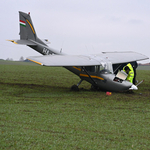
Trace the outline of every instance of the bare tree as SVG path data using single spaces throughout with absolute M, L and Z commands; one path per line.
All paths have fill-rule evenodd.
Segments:
M 22 55 L 19 60 L 20 61 L 24 61 L 24 59 Z

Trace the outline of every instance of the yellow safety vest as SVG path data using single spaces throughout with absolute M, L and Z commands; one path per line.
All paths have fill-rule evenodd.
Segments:
M 127 65 L 129 68 L 130 69 L 126 80 L 131 81 L 129 82 L 133 83 L 134 73 L 134 71 L 132 66 L 129 62 L 123 69 L 124 72 L 126 70 L 124 69 Z

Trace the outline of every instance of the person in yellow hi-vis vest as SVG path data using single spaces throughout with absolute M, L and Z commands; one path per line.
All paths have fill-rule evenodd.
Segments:
M 132 83 L 133 83 L 134 75 L 134 71 L 132 66 L 129 62 L 123 69 L 123 71 L 127 73 L 128 75 L 126 80 L 127 80 Z

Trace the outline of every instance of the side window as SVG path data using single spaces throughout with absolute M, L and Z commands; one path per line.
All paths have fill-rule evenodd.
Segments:
M 112 74 L 113 73 L 113 69 L 112 64 L 111 62 L 106 62 L 101 65 L 105 68 L 103 69 L 105 69 L 109 70 Z
M 85 69 L 89 72 L 94 72 L 98 73 L 102 70 L 106 68 L 101 65 L 96 65 L 98 66 L 86 66 Z
M 95 72 L 98 73 L 102 70 L 105 69 L 102 65 L 97 65 L 99 66 L 95 66 Z
M 86 66 L 85 69 L 90 72 L 95 72 L 95 66 Z

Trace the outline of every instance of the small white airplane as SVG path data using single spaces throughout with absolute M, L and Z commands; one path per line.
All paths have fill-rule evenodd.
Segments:
M 28 61 L 29 60 L 43 66 L 60 66 L 64 67 L 75 74 L 81 79 L 79 83 L 77 85 L 73 85 L 71 89 L 76 90 L 78 90 L 78 86 L 80 85 L 83 80 L 85 80 L 90 83 L 94 89 L 98 89 L 113 92 L 113 91 L 117 92 L 121 92 L 131 90 L 138 90 L 137 86 L 130 82 L 126 80 L 127 75 L 117 70 L 121 67 L 126 63 L 138 61 L 148 59 L 148 57 L 144 55 L 134 52 L 127 51 L 125 52 L 101 52 L 100 54 L 84 55 L 69 55 L 62 53 L 62 52 L 49 47 L 47 44 L 49 43 L 47 40 L 43 41 L 42 40 L 38 38 L 31 19 L 30 14 L 31 13 L 28 14 L 23 12 L 19 12 L 20 18 L 20 40 L 8 40 L 16 44 L 21 44 L 26 45 L 40 53 L 47 56 L 28 57 Z M 118 72 L 117 74 L 114 72 Z

